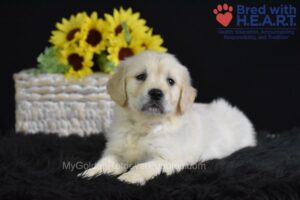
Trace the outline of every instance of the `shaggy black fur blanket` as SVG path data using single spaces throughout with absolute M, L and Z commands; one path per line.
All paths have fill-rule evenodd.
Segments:
M 258 143 L 256 147 L 243 149 L 224 159 L 209 161 L 203 164 L 191 167 L 171 176 L 161 175 L 148 182 L 145 186 L 137 186 L 119 182 L 116 177 L 108 176 L 103 176 L 90 180 L 79 179 L 76 175 L 86 167 L 92 164 L 98 159 L 104 147 L 105 140 L 101 134 L 82 138 L 74 135 L 64 138 L 60 138 L 55 135 L 47 135 L 41 134 L 33 135 L 15 134 L 0 137 L 0 199 L 52 199 L 68 199 L 72 200 L 81 199 L 195 199 L 247 199 L 251 200 L 260 199 L 300 199 L 300 128 L 280 133 L 258 132 Z M 68 164 L 79 164 L 73 171 Z

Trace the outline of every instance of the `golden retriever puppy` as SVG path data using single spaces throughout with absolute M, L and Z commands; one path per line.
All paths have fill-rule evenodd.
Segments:
M 196 96 L 196 90 L 192 87 L 189 72 L 175 57 L 167 53 L 161 53 L 149 51 L 145 51 L 137 55 L 127 59 L 121 63 L 117 71 L 110 80 L 107 87 L 108 92 L 116 103 L 113 119 L 110 130 L 106 135 L 107 143 L 101 159 L 92 167 L 79 175 L 83 177 L 91 177 L 103 174 L 119 175 L 117 179 L 130 183 L 142 184 L 163 172 L 169 175 L 188 166 L 211 159 L 223 158 L 242 148 L 256 145 L 254 128 L 249 120 L 240 110 L 230 105 L 224 100 L 220 99 L 208 104 L 193 103 Z

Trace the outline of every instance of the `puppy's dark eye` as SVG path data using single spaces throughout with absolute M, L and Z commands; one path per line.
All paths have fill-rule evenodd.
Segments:
M 175 83 L 174 79 L 170 78 L 167 79 L 167 80 L 170 86 L 173 86 Z
M 145 73 L 143 73 L 136 76 L 136 78 L 137 80 L 141 81 L 145 81 L 147 77 L 147 74 Z

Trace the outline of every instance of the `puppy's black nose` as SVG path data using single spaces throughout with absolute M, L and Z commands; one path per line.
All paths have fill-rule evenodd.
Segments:
M 154 88 L 155 89 L 151 89 L 148 93 L 148 94 L 152 100 L 161 100 L 162 96 L 163 98 L 163 94 L 162 90 Z

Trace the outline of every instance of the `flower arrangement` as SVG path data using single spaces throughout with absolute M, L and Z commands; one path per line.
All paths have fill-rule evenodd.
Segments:
M 131 56 L 148 49 L 163 52 L 167 49 L 161 46 L 163 41 L 160 35 L 154 35 L 153 30 L 146 25 L 146 21 L 140 17 L 140 13 L 133 13 L 131 8 L 126 10 L 121 7 L 119 10 L 114 9 L 113 14 L 105 14 L 103 19 L 98 17 L 97 13 L 93 12 L 90 16 L 84 12 L 73 15 L 68 19 L 63 18 L 61 23 L 56 24 L 57 30 L 52 31 L 50 42 L 52 46 L 45 49 L 44 53 L 40 54 L 38 58 L 38 67 L 37 72 L 42 73 L 63 73 L 66 77 L 81 78 L 93 73 L 94 66 L 98 66 L 101 71 L 107 73 L 113 73 L 119 62 L 127 57 Z

